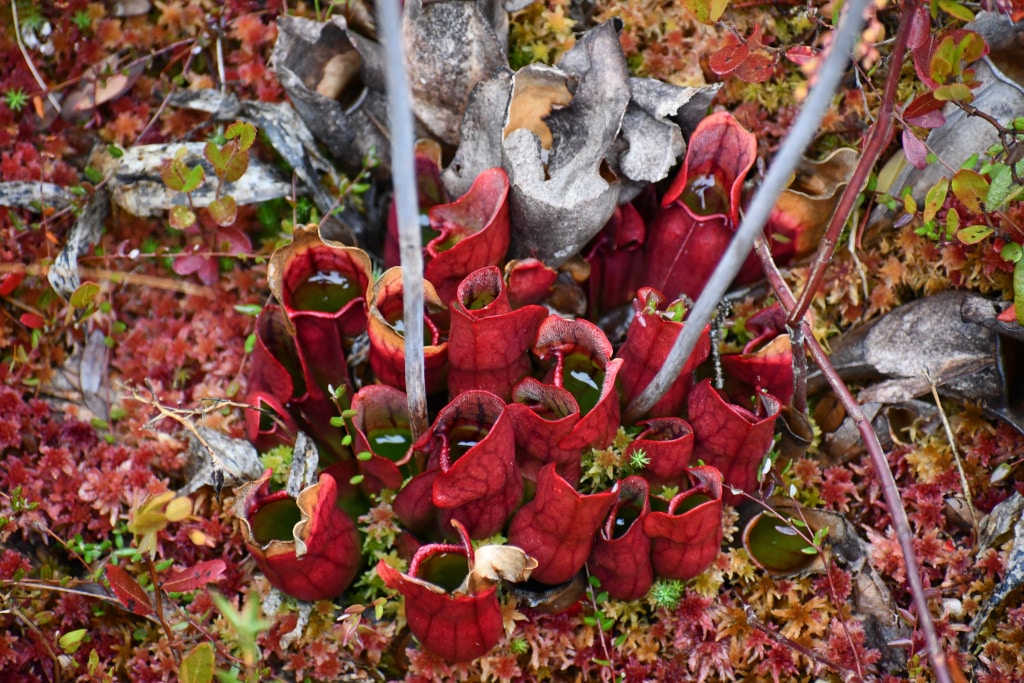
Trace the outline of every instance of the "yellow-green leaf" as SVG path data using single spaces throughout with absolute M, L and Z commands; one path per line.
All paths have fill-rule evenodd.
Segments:
M 184 683 L 211 683 L 214 673 L 214 650 L 212 644 L 207 641 L 196 646 L 183 657 L 179 669 L 179 682 Z
M 73 654 L 79 649 L 87 633 L 87 629 L 83 628 L 71 631 L 62 635 L 58 641 L 58 645 L 65 654 Z
M 942 179 L 926 193 L 925 206 L 923 212 L 923 221 L 928 222 L 933 220 L 945 201 L 949 185 L 949 183 L 946 179 Z
M 96 283 L 89 281 L 85 281 L 72 294 L 69 302 L 73 308 L 81 309 L 93 303 L 100 290 L 100 286 Z
M 987 226 L 982 224 L 976 224 L 958 230 L 956 234 L 958 240 L 965 244 L 970 245 L 975 244 L 986 238 L 993 233 L 993 230 Z
M 211 216 L 218 225 L 223 226 L 227 226 L 231 225 L 235 222 L 237 215 L 237 205 L 235 199 L 230 195 L 225 195 L 211 202 L 207 208 Z
M 974 13 L 969 9 L 955 0 L 938 0 L 938 7 L 952 16 L 965 22 L 969 22 L 974 20 Z
M 962 83 L 952 83 L 954 84 L 943 85 L 936 89 L 933 94 L 936 99 L 942 101 L 956 101 L 968 103 L 973 100 L 973 95 L 969 87 Z
M 987 195 L 990 183 L 981 174 L 969 169 L 960 169 L 954 175 L 951 181 L 951 188 L 957 199 L 970 211 L 976 213 L 982 213 L 982 203 Z
M 168 521 L 175 522 L 183 520 L 190 516 L 192 512 L 192 507 L 191 500 L 187 497 L 183 496 L 174 499 L 169 502 L 165 511 L 165 516 Z
M 229 140 L 237 139 L 241 150 L 244 151 L 249 149 L 252 145 L 256 136 L 256 128 L 251 124 L 244 122 L 236 121 L 228 127 L 225 133 L 225 138 Z

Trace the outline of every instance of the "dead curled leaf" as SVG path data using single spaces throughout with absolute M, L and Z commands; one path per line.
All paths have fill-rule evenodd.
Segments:
M 538 561 L 528 555 L 519 547 L 507 545 L 486 545 L 477 548 L 474 552 L 474 561 L 470 570 L 460 587 L 456 589 L 456 593 L 476 594 L 496 584 L 501 580 L 519 583 L 528 580 L 532 572 L 538 565 Z
M 293 105 L 312 133 L 348 171 L 358 171 L 365 156 L 373 149 L 387 167 L 389 144 L 385 129 L 387 114 L 383 86 L 380 49 L 376 43 L 350 30 L 344 18 L 336 16 L 323 23 L 291 16 L 283 16 L 278 19 L 278 39 L 273 51 L 271 62 L 280 83 L 290 97 Z M 368 86 L 377 82 L 377 90 Z

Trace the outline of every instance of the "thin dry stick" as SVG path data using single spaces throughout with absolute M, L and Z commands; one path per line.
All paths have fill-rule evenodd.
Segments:
M 789 315 L 788 322 L 794 326 L 802 320 L 823 280 L 825 271 L 832 258 L 838 239 L 853 209 L 857 199 L 882 151 L 887 147 L 893 136 L 893 113 L 902 64 L 906 51 L 909 33 L 915 11 L 918 7 L 920 0 L 905 0 L 893 50 L 889 58 L 889 70 L 877 119 L 872 125 L 859 162 L 834 211 L 813 262 L 809 276 L 796 306 Z
M 938 392 L 936 383 L 925 367 L 923 371 L 930 385 L 931 391 L 943 425 L 946 435 L 949 444 L 957 466 L 965 500 L 971 519 L 976 542 L 980 537 L 978 517 L 973 504 L 972 496 L 963 463 L 958 450 L 953 433 Z
M 378 0 L 378 25 L 384 46 L 391 146 L 392 173 L 403 278 L 403 312 L 405 355 L 405 378 L 411 430 L 414 440 L 428 428 L 425 377 L 423 329 L 424 306 L 422 240 L 418 217 L 417 188 L 414 164 L 414 141 L 411 96 L 405 67 L 400 30 L 400 11 L 399 0 Z
M 198 285 L 157 276 L 98 268 L 79 267 L 79 272 L 83 279 L 99 282 L 106 281 L 117 284 L 121 283 L 171 291 L 208 298 L 212 298 L 217 294 L 213 288 Z M 36 264 L 0 263 L 0 274 L 15 273 L 23 273 L 28 275 L 45 277 L 49 271 L 49 266 Z
M 685 363 L 750 251 L 755 237 L 763 228 L 783 188 L 789 183 L 791 176 L 805 149 L 817 131 L 845 69 L 864 22 L 863 14 L 868 4 L 868 0 L 851 0 L 843 7 L 843 17 L 831 49 L 820 70 L 817 83 L 813 87 L 797 119 L 789 131 L 750 205 L 736 234 L 690 313 L 687 324 L 677 338 L 664 364 L 649 384 L 627 407 L 624 413 L 624 422 L 636 422 L 663 396 L 679 375 Z
M 63 113 L 60 105 L 34 65 L 28 53 L 22 38 L 19 19 L 17 12 L 17 5 L 16 1 L 12 0 L 11 5 L 13 24 L 13 28 L 19 49 L 29 69 L 40 88 L 45 93 L 47 98 L 58 114 Z
M 884 496 L 903 555 L 907 578 L 918 617 L 918 625 L 924 633 L 928 655 L 937 680 L 941 683 L 952 683 L 951 673 L 937 636 L 925 593 L 919 565 L 913 546 L 913 533 L 895 480 L 877 436 L 861 408 L 832 365 L 828 355 L 814 336 L 807 317 L 800 321 L 808 350 L 824 376 L 857 426 L 869 455 Z M 788 311 L 795 309 L 796 300 L 775 264 L 766 241 L 760 237 L 755 244 L 755 250 L 760 259 L 767 278 L 784 308 Z

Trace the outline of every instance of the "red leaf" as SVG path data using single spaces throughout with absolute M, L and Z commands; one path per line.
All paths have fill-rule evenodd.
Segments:
M 746 60 L 750 53 L 749 47 L 745 44 L 735 44 L 723 48 L 712 54 L 709 60 L 709 65 L 712 71 L 720 76 L 724 76 L 730 73 L 736 69 Z
M 904 152 L 908 162 L 915 167 L 919 169 L 924 169 L 927 165 L 927 157 L 928 151 L 924 143 L 920 140 L 908 129 L 904 129 L 902 133 L 902 143 Z
M 744 62 L 737 68 L 735 73 L 737 77 L 746 82 L 751 83 L 759 83 L 769 80 L 773 74 L 775 65 L 775 57 L 764 51 L 752 52 Z
M 608 360 L 612 352 L 611 344 L 599 327 L 585 320 L 566 320 L 556 316 L 549 316 L 540 326 L 533 351 L 542 360 L 554 359 L 554 365 L 544 378 L 547 382 L 570 391 L 579 406 L 582 417 L 571 433 L 559 445 L 564 448 L 584 447 L 603 448 L 610 444 L 620 422 L 620 407 L 615 383 L 622 364 L 621 359 Z
M 11 294 L 24 279 L 24 274 L 15 272 L 13 273 L 8 273 L 0 276 L 0 296 L 7 296 Z
M 595 543 L 588 561 L 588 567 L 591 573 L 600 580 L 602 590 L 607 591 L 610 597 L 619 600 L 635 600 L 644 596 L 653 582 L 653 570 L 651 562 L 651 540 L 644 531 L 644 522 L 650 511 L 648 495 L 649 486 L 646 480 L 638 476 L 632 476 L 620 482 L 618 496 Z
M 694 467 L 690 471 L 690 478 L 695 481 L 694 487 L 675 496 L 669 503 L 667 512 L 652 512 L 647 515 L 643 524 L 644 531 L 651 539 L 651 558 L 655 575 L 664 579 L 688 580 L 698 575 L 710 567 L 720 550 L 722 539 L 722 475 L 713 467 Z M 708 498 L 691 507 L 689 499 L 700 500 L 702 496 Z
M 19 321 L 26 327 L 34 330 L 43 328 L 46 323 L 45 319 L 41 316 L 37 314 L 29 312 L 25 312 L 19 317 Z
M 325 338 L 329 336 L 355 336 L 366 330 L 365 294 L 372 281 L 372 267 L 369 256 L 362 250 L 321 239 L 317 225 L 296 227 L 291 243 L 275 251 L 271 258 L 268 273 L 269 287 L 282 305 L 289 318 L 298 329 L 301 320 L 320 330 L 309 330 L 316 339 L 308 342 L 324 347 L 321 352 L 337 355 L 341 343 Z M 222 229 L 218 234 L 230 239 L 237 249 L 231 229 Z M 303 331 L 297 329 L 298 345 L 303 348 Z M 316 351 L 315 346 L 309 346 L 306 351 Z M 333 334 L 328 329 L 337 330 Z
M 434 206 L 429 209 L 431 228 L 440 234 L 426 245 L 427 262 L 425 268 L 425 276 L 435 287 L 443 303 L 447 304 L 456 294 L 457 287 L 463 278 L 478 269 L 499 264 L 505 256 L 510 241 L 509 224 L 509 182 L 503 168 L 492 168 L 479 174 L 466 194 L 453 203 Z
M 331 425 L 330 420 L 338 410 L 326 392 L 328 382 L 338 387 L 349 384 L 347 370 L 334 329 L 326 325 L 319 330 L 327 330 L 327 341 L 316 335 L 317 327 L 310 321 L 301 322 L 304 348 L 300 350 L 296 345 L 300 340 L 289 332 L 287 321 L 281 309 L 274 306 L 266 306 L 257 320 L 256 343 L 253 349 L 253 365 L 250 374 L 250 391 L 247 400 L 253 406 L 258 401 L 266 404 L 282 417 L 289 416 L 283 431 L 293 436 L 298 425 L 315 440 L 325 463 L 334 462 L 344 454 L 341 445 L 342 431 Z M 277 428 L 271 420 L 253 411 L 246 411 L 247 430 L 251 440 L 280 442 L 284 434 L 277 433 Z M 333 337 L 338 346 L 328 346 Z
M 440 163 L 441 149 L 436 143 L 418 143 L 415 152 L 415 169 L 418 192 L 418 204 L 421 214 L 425 214 L 430 207 L 448 202 L 448 198 L 441 176 Z M 387 231 L 384 244 L 384 267 L 398 266 L 401 262 L 399 251 L 397 219 L 393 199 L 388 214 Z
M 160 585 L 163 590 L 169 592 L 187 592 L 203 586 L 219 579 L 226 569 L 226 563 L 221 559 L 200 562 L 193 566 L 173 573 Z
M 946 119 L 941 111 L 945 103 L 937 100 L 932 92 L 927 92 L 917 97 L 909 103 L 903 112 L 904 120 L 911 125 L 926 128 L 935 128 L 945 124 Z
M 149 595 L 139 584 L 136 580 L 123 569 L 113 564 L 108 564 L 105 570 L 105 575 L 115 595 L 124 607 L 135 614 L 142 616 L 148 616 L 155 613 Z
M 663 209 L 649 228 L 646 247 L 646 282 L 659 289 L 670 299 L 684 293 L 694 299 L 698 297 L 728 245 L 739 219 L 740 197 L 743 178 L 756 160 L 756 138 L 738 123 L 731 114 L 720 112 L 703 119 L 691 136 L 684 165 L 662 200 Z
M 251 244 L 247 235 L 236 226 L 218 228 L 216 235 L 218 249 L 233 255 L 242 254 L 249 254 L 251 251 Z
M 306 395 L 305 382 L 294 347 L 293 338 L 287 331 L 285 316 L 279 307 L 271 305 L 261 311 L 256 324 L 256 342 L 253 348 L 249 377 L 249 391 L 245 403 L 260 409 L 267 408 L 275 413 L 285 422 L 283 426 L 269 416 L 262 415 L 259 410 L 245 410 L 247 436 L 259 449 L 264 450 L 283 443 L 289 443 L 298 429 L 286 407 L 294 397 Z
M 554 464 L 548 464 L 538 473 L 536 497 L 516 512 L 508 531 L 508 543 L 521 548 L 540 563 L 533 573 L 533 578 L 540 582 L 553 585 L 567 581 L 582 568 L 592 548 L 596 534 L 618 494 L 616 489 L 589 495 L 580 494 L 566 481 L 556 473 Z
M 189 275 L 198 271 L 208 262 L 210 257 L 204 255 L 190 254 L 179 258 L 174 258 L 172 266 L 174 272 L 180 275 Z
M 723 355 L 721 359 L 728 376 L 745 384 L 733 395 L 749 395 L 752 390 L 763 389 L 784 403 L 788 403 L 793 395 L 792 347 L 785 325 L 785 311 L 777 304 L 756 313 L 747 320 L 747 330 L 758 335 L 745 346 L 742 353 Z
M 699 383 L 689 397 L 688 410 L 689 420 L 695 434 L 696 442 L 693 458 L 720 469 L 726 484 L 748 492 L 756 490 L 758 469 L 773 442 L 775 420 L 781 409 L 781 403 L 775 397 L 762 393 L 756 395 L 756 412 L 730 402 L 706 379 Z M 727 494 L 725 499 L 730 505 L 743 499 L 739 495 Z
M 703 192 L 703 195 L 720 195 L 721 201 L 710 202 L 716 209 L 720 206 L 735 224 L 738 217 L 740 195 L 743 178 L 752 166 L 756 158 L 756 137 L 743 128 L 733 116 L 726 112 L 716 112 L 702 120 L 690 137 L 683 168 L 673 181 L 661 203 L 665 208 L 678 199 L 690 205 L 698 188 L 690 182 L 702 176 L 711 176 L 714 186 Z
M 908 34 L 907 45 L 912 50 L 917 50 L 923 46 L 928 42 L 931 33 L 930 18 L 927 8 L 919 6 L 914 10 Z
M 625 344 L 619 350 L 616 356 L 623 360 L 623 366 L 618 378 L 623 403 L 628 404 L 645 388 L 665 361 L 676 339 L 686 323 L 671 320 L 668 311 L 670 305 L 662 294 L 651 287 L 643 287 L 632 304 L 635 314 L 628 330 Z M 648 411 L 647 416 L 653 417 L 682 414 L 686 399 L 693 384 L 693 371 L 710 355 L 710 339 L 706 328 L 677 379 L 670 387 L 667 393 Z M 681 306 L 681 302 L 672 302 Z
M 498 268 L 492 266 L 473 272 L 459 285 L 456 296 L 450 301 L 449 362 L 448 389 L 451 397 L 470 389 L 480 389 L 490 391 L 506 401 L 510 398 L 513 386 L 531 371 L 532 365 L 528 350 L 536 337 L 539 326 L 549 313 L 545 307 L 534 304 L 512 311 Z
M 798 66 L 802 66 L 813 60 L 817 56 L 811 46 L 799 45 L 789 48 L 784 54 L 787 59 Z

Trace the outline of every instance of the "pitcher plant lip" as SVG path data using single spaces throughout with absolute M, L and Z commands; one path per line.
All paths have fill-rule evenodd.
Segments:
M 236 493 L 234 514 L 240 521 L 246 546 L 263 572 L 274 586 L 299 599 L 310 601 L 332 598 L 346 590 L 355 578 L 362 560 L 360 543 L 354 522 L 337 507 L 338 487 L 333 477 L 326 473 L 321 474 L 317 482 L 303 489 L 293 503 L 300 516 L 290 531 L 291 538 L 272 538 L 260 540 L 256 537 L 255 522 L 261 510 L 269 506 L 294 500 L 284 491 L 270 492 L 271 469 L 267 469 L 258 480 L 241 485 Z

